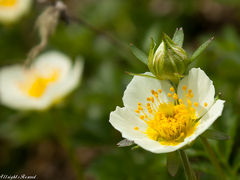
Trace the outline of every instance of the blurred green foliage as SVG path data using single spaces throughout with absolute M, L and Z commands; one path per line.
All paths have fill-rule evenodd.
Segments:
M 86 179 L 113 180 L 158 179 L 185 179 L 182 167 L 174 178 L 167 174 L 166 154 L 153 154 L 139 148 L 135 150 L 128 148 L 117 148 L 116 144 L 122 139 L 120 133 L 112 127 L 108 121 L 110 112 L 114 110 L 116 106 L 122 106 L 122 96 L 125 89 L 132 77 L 126 74 L 126 71 L 138 73 L 147 71 L 147 67 L 136 59 L 129 50 L 128 44 L 131 43 L 148 53 L 151 36 L 159 43 L 163 32 L 171 36 L 177 27 L 184 27 L 185 41 L 183 46 L 190 54 L 202 43 L 214 35 L 215 39 L 203 54 L 193 63 L 191 67 L 201 67 L 213 81 L 217 92 L 221 92 L 221 98 L 226 100 L 223 116 L 216 121 L 213 126 L 231 136 L 229 141 L 210 141 L 229 179 L 240 179 L 240 141 L 237 134 L 239 130 L 240 86 L 240 0 L 206 0 L 202 1 L 154 0 L 85 0 L 81 1 L 73 0 L 66 0 L 69 12 L 73 16 L 81 18 L 96 28 L 95 30 L 84 24 L 72 23 L 68 24 L 61 22 L 50 40 L 46 50 L 52 49 L 62 51 L 73 59 L 80 55 L 84 57 L 85 61 L 83 78 L 80 86 L 60 104 L 45 112 L 21 112 L 0 106 L 0 174 L 15 174 L 23 173 L 31 175 L 36 174 L 41 179 L 75 179 L 74 164 L 75 170 L 79 171 L 78 164 L 82 165 Z M 30 48 L 37 44 L 39 40 L 33 24 L 38 16 L 47 5 L 35 2 L 29 14 L 15 24 L 0 27 L 0 66 L 23 62 Z M 216 179 L 215 172 L 200 141 L 198 139 L 191 149 L 187 150 L 192 164 L 201 179 Z M 74 162 L 72 157 L 68 157 L 69 148 L 76 157 L 78 163 Z M 115 38 L 110 39 L 108 35 Z M 102 31 L 107 32 L 107 36 Z

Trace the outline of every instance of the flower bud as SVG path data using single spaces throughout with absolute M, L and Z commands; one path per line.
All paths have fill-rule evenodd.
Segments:
M 182 76 L 186 69 L 189 63 L 189 60 L 185 51 L 168 37 L 166 34 L 163 34 L 163 40 L 162 42 L 157 49 L 155 53 L 154 52 L 154 47 L 151 47 L 148 60 L 148 65 L 149 69 L 157 78 L 162 79 L 167 79 L 175 82 L 176 81 Z

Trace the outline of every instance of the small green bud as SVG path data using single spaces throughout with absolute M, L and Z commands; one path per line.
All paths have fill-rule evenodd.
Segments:
M 154 47 L 155 49 L 154 43 L 152 43 L 152 47 L 150 49 L 148 60 L 148 65 L 149 69 L 157 78 L 162 79 L 167 79 L 172 81 L 175 82 L 182 76 L 190 62 L 184 49 L 179 46 L 174 42 L 165 34 L 163 34 L 163 38 L 162 42 L 157 49 L 155 53 L 154 52 Z

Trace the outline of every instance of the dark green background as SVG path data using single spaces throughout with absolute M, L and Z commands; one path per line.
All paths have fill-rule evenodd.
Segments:
M 172 179 L 185 179 L 182 167 L 175 178 L 170 177 L 167 172 L 166 163 L 166 154 L 154 154 L 141 149 L 131 150 L 131 148 L 117 148 L 115 144 L 121 140 L 121 134 L 109 124 L 109 114 L 118 106 L 122 106 L 122 96 L 125 89 L 132 77 L 126 74 L 126 71 L 140 73 L 148 71 L 147 67 L 135 58 L 128 49 L 128 44 L 132 43 L 147 53 L 150 45 L 150 38 L 153 37 L 159 44 L 163 31 L 171 37 L 177 27 L 183 27 L 185 34 L 184 48 L 190 54 L 202 43 L 214 35 L 215 39 L 207 49 L 191 66 L 202 68 L 214 83 L 216 91 L 222 93 L 221 99 L 226 100 L 223 116 L 214 123 L 213 127 L 230 135 L 231 139 L 227 141 L 210 141 L 216 152 L 229 179 L 240 179 L 240 163 L 239 117 L 240 101 L 240 0 L 85 0 L 65 0 L 69 12 L 72 16 L 81 18 L 95 27 L 90 27 L 84 24 L 60 22 L 55 33 L 51 37 L 48 45 L 45 50 L 58 50 L 70 56 L 73 60 L 80 55 L 85 59 L 83 78 L 80 86 L 61 103 L 47 111 L 41 112 L 21 112 L 0 106 L 0 174 L 16 174 L 37 175 L 38 179 L 51 180 L 76 179 L 81 163 L 85 179 L 94 180 L 143 180 Z M 35 2 L 32 7 L 30 13 L 13 25 L 0 25 L 0 66 L 22 63 L 30 49 L 39 42 L 37 31 L 34 31 L 34 22 L 47 5 Z M 191 149 L 187 150 L 192 164 L 201 179 L 217 179 L 214 169 L 209 161 L 200 141 L 196 140 Z

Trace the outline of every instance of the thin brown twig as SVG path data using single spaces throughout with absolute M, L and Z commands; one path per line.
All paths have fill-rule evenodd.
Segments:
M 103 36 L 113 44 L 125 50 L 127 50 L 127 46 L 122 42 L 113 36 L 109 33 L 96 27 L 89 23 L 81 17 L 74 17 L 69 15 L 65 13 L 64 13 L 62 17 L 64 17 L 65 21 L 68 23 L 72 21 L 73 22 L 84 25 L 85 26 L 89 29 L 97 34 L 101 35 Z

